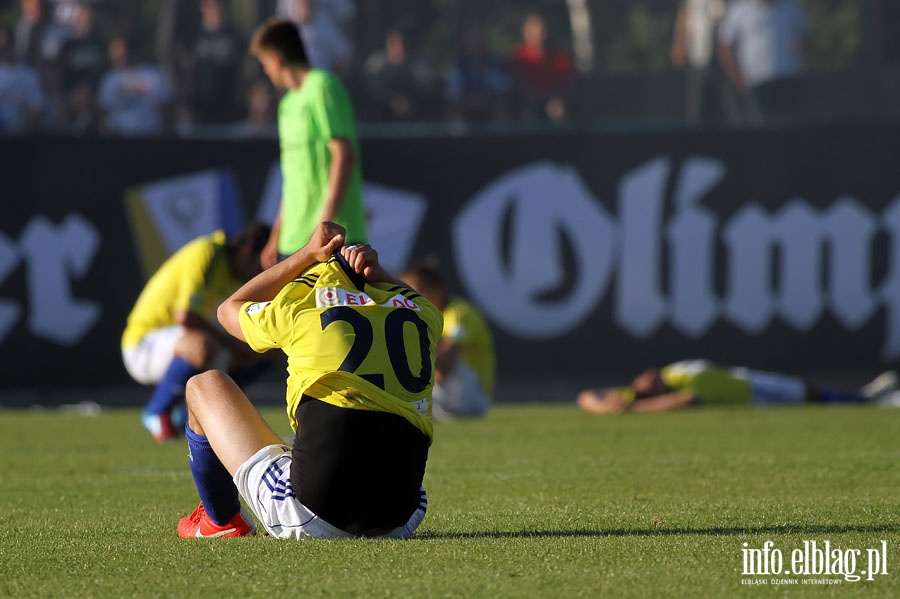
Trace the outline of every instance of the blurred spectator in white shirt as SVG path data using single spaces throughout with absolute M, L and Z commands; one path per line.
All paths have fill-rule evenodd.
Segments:
M 25 63 L 16 63 L 14 57 L 14 43 L 10 31 L 0 27 L 0 134 L 7 136 L 25 134 L 35 130 L 39 123 L 41 111 L 46 101 L 38 73 L 34 68 Z
M 166 74 L 157 66 L 153 64 L 140 62 L 130 42 L 125 37 L 116 37 L 109 43 L 109 55 L 112 68 L 102 79 L 99 87 L 98 102 L 104 114 L 105 124 L 111 134 L 130 136 L 143 136 L 157 134 L 163 130 L 169 105 L 173 97 L 173 90 Z
M 356 8 L 352 0 L 278 0 L 276 6 L 276 15 L 293 21 L 298 24 L 311 66 L 331 72 L 345 79 L 349 74 L 355 48 L 347 31 L 348 22 L 356 15 Z
M 738 0 L 730 6 L 721 24 L 719 34 L 719 55 L 722 67 L 736 88 L 747 99 L 749 118 L 758 121 L 770 121 L 803 114 L 802 61 L 804 52 L 812 27 L 805 11 L 795 0 Z

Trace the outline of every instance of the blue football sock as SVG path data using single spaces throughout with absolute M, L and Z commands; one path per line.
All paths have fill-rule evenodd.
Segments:
M 149 401 L 144 408 L 144 414 L 159 414 L 168 413 L 184 394 L 185 386 L 188 380 L 200 371 L 182 357 L 175 357 L 170 364 L 162 379 L 157 385 Z
M 196 433 L 186 426 L 185 431 L 190 453 L 189 458 L 189 464 L 197 490 L 206 512 L 216 524 L 225 525 L 240 509 L 239 494 L 232 478 L 212 449 L 207 437 Z

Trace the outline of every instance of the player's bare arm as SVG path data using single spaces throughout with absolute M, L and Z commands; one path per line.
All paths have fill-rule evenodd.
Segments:
M 239 317 L 242 306 L 248 302 L 264 302 L 272 299 L 302 271 L 319 262 L 326 262 L 337 249 L 344 243 L 345 228 L 331 222 L 323 222 L 317 227 L 308 243 L 302 248 L 283 261 L 262 272 L 245 284 L 219 306 L 217 313 L 218 320 L 231 335 L 242 341 L 246 341 L 240 328 Z
M 674 410 L 689 407 L 695 403 L 694 397 L 688 393 L 680 392 L 682 393 L 674 392 L 648 398 L 640 399 L 634 401 L 630 409 L 636 412 L 654 412 Z
M 577 398 L 578 405 L 583 409 L 589 412 L 597 414 L 618 414 L 625 411 L 631 403 L 618 391 L 611 389 L 586 389 L 579 394 Z
M 266 245 L 261 252 L 260 257 L 261 266 L 264 270 L 269 268 L 278 262 L 278 242 L 281 225 L 281 204 L 279 204 L 279 211 L 272 225 L 269 239 Z
M 351 179 L 356 159 L 352 144 L 348 140 L 340 138 L 332 138 L 328 144 L 328 149 L 331 155 L 331 163 L 328 178 L 328 190 L 322 213 L 319 218 L 324 221 L 329 221 L 333 219 L 338 211 Z

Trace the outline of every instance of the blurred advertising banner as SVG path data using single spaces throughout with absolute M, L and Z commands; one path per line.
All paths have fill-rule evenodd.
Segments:
M 784 129 L 557 132 L 535 135 L 363 139 L 362 152 L 370 236 L 389 268 L 400 272 L 414 256 L 437 255 L 453 291 L 468 296 L 486 315 L 496 335 L 500 382 L 541 377 L 627 378 L 645 366 L 686 358 L 711 358 L 723 363 L 801 373 L 857 369 L 871 371 L 893 365 L 900 356 L 900 172 L 893 163 L 900 150 L 900 126 L 835 124 Z M 78 140 L 38 138 L 0 141 L 4 215 L 0 223 L 0 349 L 5 371 L 0 389 L 130 384 L 119 358 L 119 335 L 147 273 L 184 242 L 212 228 L 238 228 L 248 218 L 271 221 L 281 197 L 275 140 Z M 50 378 L 37 365 L 53 365 Z
M 230 236 L 238 234 L 244 225 L 243 213 L 232 173 L 227 171 L 206 171 L 168 178 L 140 185 L 125 191 L 125 202 L 130 226 L 145 278 L 153 274 L 168 256 L 191 240 L 220 229 Z
M 366 214 L 369 240 L 372 246 L 378 249 L 380 262 L 391 271 L 400 272 L 409 263 L 427 206 L 427 200 L 424 196 L 401 189 L 364 181 L 363 186 L 363 198 Z M 256 221 L 272 224 L 277 216 L 281 199 L 281 186 L 282 180 L 280 167 L 277 163 L 272 165 L 256 211 Z

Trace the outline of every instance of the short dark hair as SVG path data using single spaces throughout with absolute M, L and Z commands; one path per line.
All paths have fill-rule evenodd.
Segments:
M 440 271 L 440 267 L 439 260 L 434 256 L 426 256 L 411 263 L 405 272 L 404 277 L 413 279 L 433 289 L 443 289 L 445 285 L 444 279 Z
M 232 251 L 240 247 L 248 247 L 252 253 L 256 254 L 261 253 L 263 249 L 266 245 L 271 235 L 271 229 L 268 225 L 258 222 L 252 222 L 244 227 L 242 231 L 235 236 L 229 239 L 226 245 Z
M 270 19 L 261 25 L 254 34 L 250 47 L 250 52 L 257 56 L 263 52 L 273 52 L 281 56 L 285 63 L 293 66 L 306 67 L 310 66 L 307 54 L 299 29 L 294 22 L 283 19 Z

